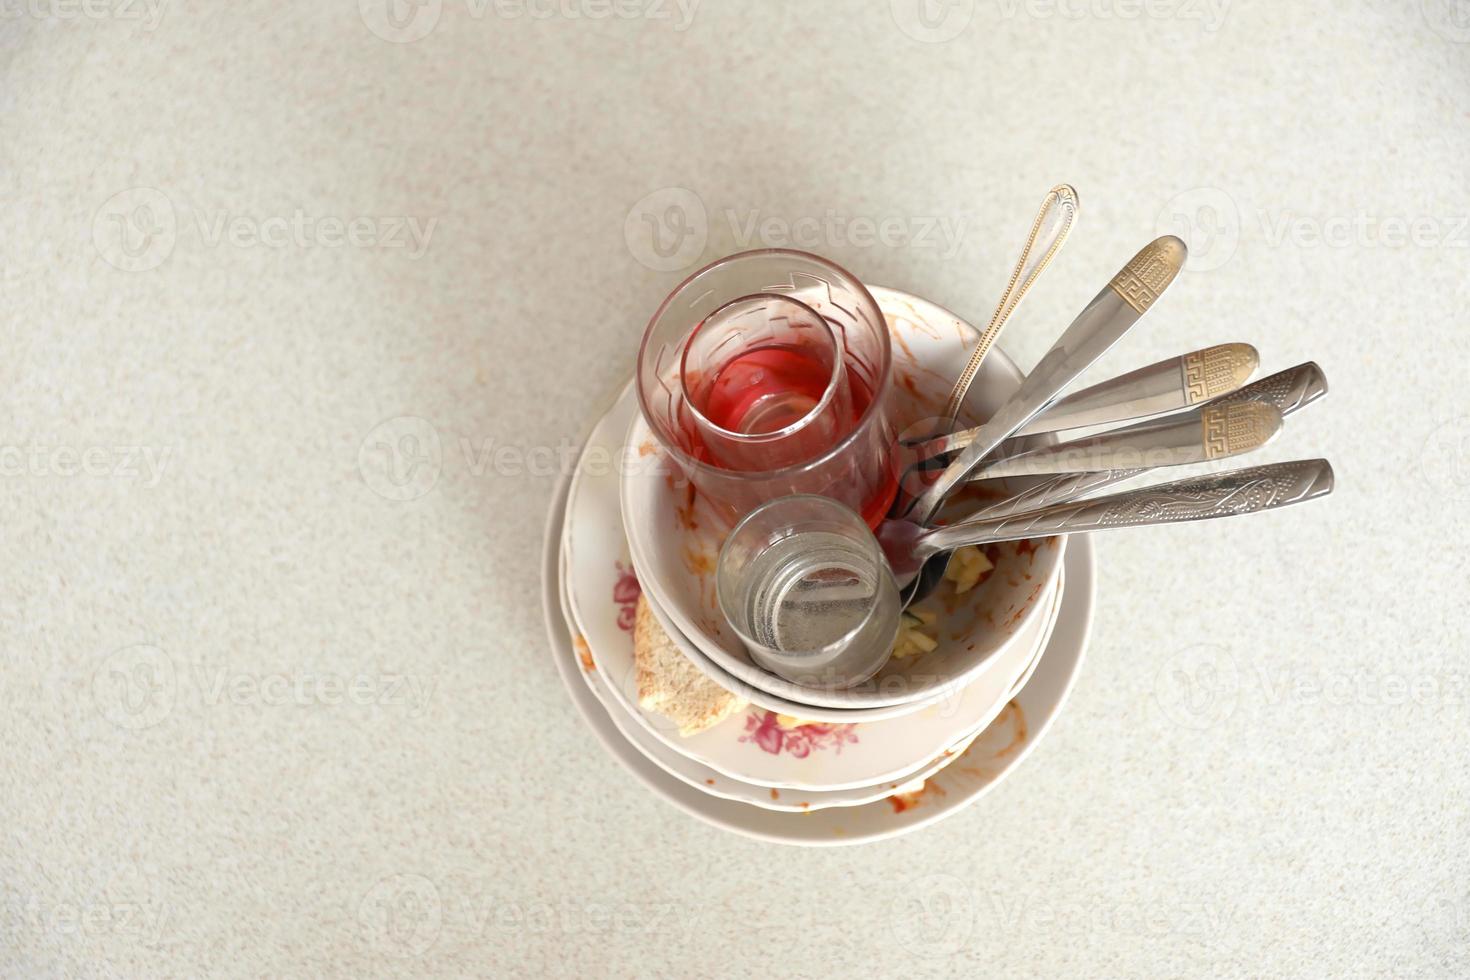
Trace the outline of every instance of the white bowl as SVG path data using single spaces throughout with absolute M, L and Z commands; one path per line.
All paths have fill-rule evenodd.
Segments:
M 748 838 L 773 843 L 813 847 L 850 845 L 897 837 L 949 817 L 980 798 L 1017 767 L 1049 731 L 1074 685 L 1086 648 L 1095 599 L 1093 548 L 1090 541 L 1080 536 L 1067 551 L 1067 582 L 1055 631 L 1031 679 L 1002 714 L 916 795 L 889 798 L 860 806 L 825 809 L 817 812 L 782 813 L 716 797 L 678 780 L 648 759 L 624 737 L 584 682 L 567 625 L 559 614 L 558 546 L 568 481 L 563 480 L 555 491 L 543 545 L 543 608 L 553 659 L 574 706 L 609 753 L 651 792 L 702 822 Z
M 874 679 L 852 690 L 828 691 L 796 685 L 756 665 L 718 607 L 714 584 L 716 558 L 727 529 L 703 498 L 691 491 L 640 415 L 633 419 L 624 446 L 625 458 L 641 460 L 640 465 L 624 467 L 621 483 L 621 508 L 639 578 L 672 623 L 724 673 L 787 701 L 837 709 L 870 708 L 929 701 L 948 686 L 963 687 L 976 681 L 1046 605 L 1043 601 L 1061 566 L 1065 538 L 1000 545 L 995 570 L 985 582 L 958 601 L 942 587 L 929 601 L 941 613 L 938 648 L 922 657 L 890 662 Z M 894 290 L 872 287 L 893 334 L 895 384 L 892 411 L 897 429 L 935 415 L 948 395 L 953 376 L 975 342 L 976 332 L 959 318 L 932 303 Z M 992 350 L 971 390 L 966 409 L 974 418 L 988 418 L 1020 386 L 1021 374 L 999 349 Z
M 799 708 L 794 714 L 807 724 L 784 728 L 772 710 L 750 708 L 703 732 L 684 738 L 664 716 L 638 707 L 632 628 L 638 587 L 620 517 L 618 473 L 600 462 L 609 458 L 636 407 L 627 392 L 592 430 L 571 487 L 563 533 L 570 613 L 580 635 L 575 645 L 588 656 L 605 689 L 629 719 L 670 750 L 744 783 L 780 789 L 836 790 L 907 778 L 927 761 L 987 725 L 1004 706 L 1016 682 L 1034 660 L 1055 617 L 1046 614 L 1028 619 L 1014 641 L 996 656 L 990 668 L 966 686 L 943 685 L 940 699 L 899 717 L 865 723 L 816 721 Z M 1042 603 L 1054 612 L 1056 601 Z

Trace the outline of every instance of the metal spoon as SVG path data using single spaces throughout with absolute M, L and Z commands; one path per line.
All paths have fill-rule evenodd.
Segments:
M 1324 459 L 1294 461 L 1232 471 L 1221 475 L 1189 479 L 1045 508 L 1016 515 L 972 521 L 926 531 L 907 541 L 879 539 L 904 593 L 904 606 L 923 597 L 917 594 L 917 572 L 929 557 L 965 546 L 1117 528 L 1188 522 L 1255 513 L 1316 499 L 1332 492 L 1334 479 L 1331 465 Z
M 1061 475 L 1033 486 L 1005 500 L 977 509 L 966 520 L 997 518 L 1036 510 L 1048 506 L 1074 500 L 1149 472 L 1149 467 Z M 1219 399 L 1211 405 L 1232 405 L 1255 403 L 1272 407 L 1286 417 L 1327 395 L 1328 385 L 1324 374 L 1315 362 L 1307 362 L 1267 377 Z M 913 587 L 918 595 L 927 596 L 942 579 L 947 565 L 947 555 L 941 554 L 927 559 Z M 918 533 L 898 527 L 889 528 L 889 521 L 880 526 L 880 538 L 885 532 L 892 535 Z
M 1070 429 L 1142 419 L 1179 411 L 1235 391 L 1248 382 L 1259 366 L 1259 354 L 1251 344 L 1229 342 L 1170 358 L 1110 379 L 1058 400 L 1013 434 L 1012 440 Z M 918 462 L 961 450 L 972 442 L 980 426 L 929 439 L 899 438 L 900 444 L 914 448 Z
M 916 498 L 901 487 L 890 516 L 930 524 L 947 496 L 964 481 L 986 456 L 1048 406 L 1060 392 L 1107 350 L 1150 309 L 1181 270 L 1188 251 L 1183 241 L 1173 236 L 1164 236 L 1149 244 L 1128 262 L 1073 322 L 1013 395 L 979 431 L 953 462 Z
M 957 417 L 973 380 L 985 356 L 1009 318 L 1067 240 L 1074 225 L 1081 205 L 1077 193 L 1070 185 L 1060 184 L 1050 190 L 1044 200 L 1003 295 L 952 391 L 943 416 L 948 421 Z
M 1316 362 L 1306 362 L 1256 381 L 1209 404 L 1213 407 L 1253 403 L 1274 407 L 1285 418 L 1317 401 L 1328 393 L 1328 381 Z M 1148 467 L 1065 474 L 1031 487 L 1002 501 L 979 508 L 966 519 L 996 517 L 1028 511 L 1081 497 L 1128 480 L 1148 472 Z
M 1210 405 L 1182 413 L 1123 427 L 1085 438 L 1045 447 L 986 463 L 971 477 L 971 482 L 988 479 L 1177 466 L 1226 458 L 1258 449 L 1272 441 L 1282 428 L 1282 413 L 1272 406 L 1249 401 L 1241 403 Z

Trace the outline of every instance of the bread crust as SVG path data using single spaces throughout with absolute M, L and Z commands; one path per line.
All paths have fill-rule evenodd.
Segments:
M 685 657 L 653 614 L 645 597 L 640 596 L 636 606 L 634 632 L 634 654 L 639 706 L 645 710 L 658 712 L 677 724 L 681 736 L 688 737 L 713 727 L 748 705 L 746 700 L 726 690 L 710 679 Z

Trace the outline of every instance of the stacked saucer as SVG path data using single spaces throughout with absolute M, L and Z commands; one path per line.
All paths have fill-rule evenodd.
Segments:
M 548 523 L 543 585 L 548 628 L 556 661 L 576 705 L 608 749 L 654 792 L 702 820 L 759 839 L 806 845 L 853 843 L 905 833 L 954 812 L 996 783 L 1035 745 L 1061 707 L 1081 661 L 1093 608 L 1093 561 L 1090 543 L 1083 539 L 1001 552 L 983 586 L 963 593 L 942 588 L 920 615 L 929 647 L 893 661 L 870 683 L 849 691 L 820 691 L 795 685 L 755 666 L 723 620 L 713 596 L 713 552 L 719 547 L 720 525 L 668 474 L 628 387 L 593 424 L 574 475 L 560 486 Z M 633 631 L 639 593 L 678 651 L 710 681 L 748 703 L 711 727 L 691 735 L 639 702 Z M 939 366 L 960 363 L 975 331 L 951 314 L 915 296 L 874 288 L 894 340 L 899 412 L 924 413 L 946 377 Z M 1020 379 L 1012 364 L 993 353 L 976 388 L 980 398 L 1003 402 Z

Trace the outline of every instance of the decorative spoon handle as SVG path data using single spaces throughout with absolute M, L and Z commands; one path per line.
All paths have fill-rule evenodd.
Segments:
M 1210 405 L 1156 420 L 1143 422 L 1085 438 L 1038 449 L 984 464 L 972 479 L 980 479 L 1184 465 L 1232 457 L 1258 449 L 1273 440 L 1282 427 L 1282 414 L 1275 407 L 1250 401 L 1225 405 Z
M 1165 360 L 1102 382 L 1055 401 L 1028 424 L 1017 430 L 1013 439 L 1102 424 L 1143 419 L 1174 412 L 1223 396 L 1246 384 L 1259 365 L 1259 354 L 1250 344 L 1232 343 L 1218 345 Z M 972 428 L 914 443 L 922 460 L 962 449 L 971 442 L 978 428 Z
M 1272 407 L 1286 417 L 1306 407 L 1328 393 L 1326 376 L 1315 362 L 1307 362 L 1261 379 L 1216 401 L 1211 406 L 1254 402 Z M 1009 498 L 976 511 L 974 517 L 991 518 L 1033 510 L 1056 503 L 1072 500 L 1126 481 L 1147 472 L 1147 467 L 1121 470 L 1061 475 L 1033 486 Z
M 1332 492 L 1334 479 L 1331 465 L 1323 458 L 1247 468 L 1215 476 L 1190 479 L 1050 507 L 1016 515 L 969 522 L 932 531 L 919 542 L 920 550 L 930 553 L 952 550 L 962 546 L 1116 528 L 1190 522 L 1250 514 L 1316 499 Z
M 979 431 L 971 442 L 916 499 L 901 492 L 892 516 L 928 525 L 950 493 L 968 478 L 986 456 L 1051 403 L 1071 382 L 1119 340 L 1158 300 L 1182 269 L 1188 251 L 1182 239 L 1165 235 L 1146 246 L 1125 265 L 1071 324 L 1011 397 Z
M 951 392 L 943 417 L 951 420 L 956 418 L 982 361 L 1007 321 L 1066 241 L 1075 223 L 1080 204 L 1077 192 L 1070 185 L 1060 184 L 1049 191 L 1038 213 L 1007 287 L 989 323 Z

